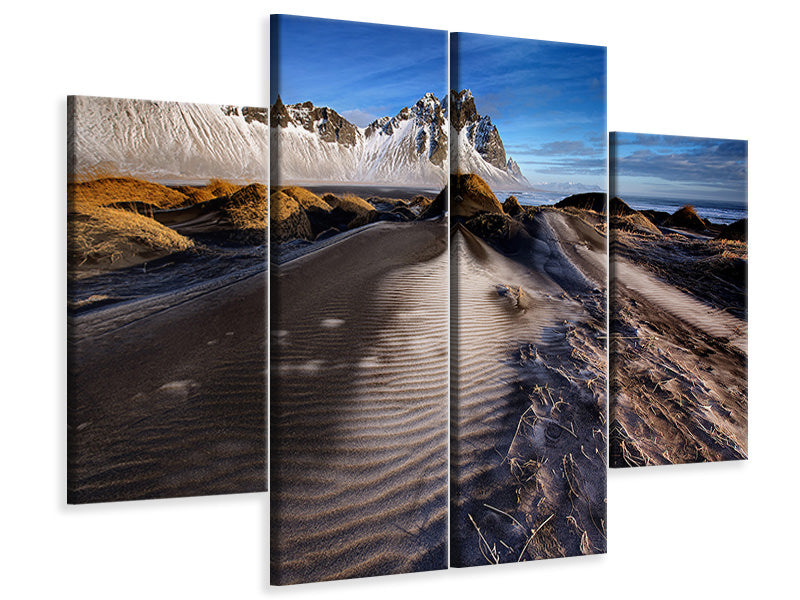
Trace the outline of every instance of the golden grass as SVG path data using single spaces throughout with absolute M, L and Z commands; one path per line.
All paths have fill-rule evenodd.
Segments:
M 270 197 L 270 216 L 271 240 L 280 242 L 295 239 L 311 239 L 312 233 L 311 226 L 305 211 L 298 201 L 279 190 L 273 192 Z
M 253 229 L 264 230 L 267 226 L 267 187 L 257 183 L 243 187 L 231 195 L 230 200 L 222 209 L 234 226 L 240 229 Z
M 281 190 L 275 190 L 270 197 L 270 219 L 277 223 L 283 222 L 290 218 L 295 214 L 302 210 L 300 204 L 292 197 L 286 194 Z
M 100 206 L 83 206 L 69 213 L 68 260 L 71 267 L 77 267 L 86 263 L 103 264 L 129 263 L 147 255 L 165 254 L 189 249 L 195 246 L 193 241 L 162 225 L 154 220 L 131 211 Z
M 185 194 L 162 185 L 130 177 L 114 177 L 68 184 L 68 201 L 70 210 L 88 207 L 97 207 L 120 202 L 140 202 L 149 204 L 161 209 L 176 208 L 186 203 L 189 199 Z
M 348 212 L 359 214 L 371 212 L 376 210 L 372 204 L 357 196 L 350 194 L 346 194 L 340 197 L 332 194 L 326 194 L 322 199 L 333 208 L 339 208 Z
M 175 190 L 187 196 L 191 204 L 196 204 L 208 201 L 216 198 L 211 190 L 204 186 L 200 187 L 192 186 L 177 186 Z
M 451 176 L 452 188 L 452 198 L 462 198 L 454 201 L 453 214 L 457 216 L 470 217 L 480 212 L 504 213 L 502 206 L 488 185 L 480 176 L 473 174 L 459 174 Z
M 226 196 L 230 196 L 246 186 L 234 184 L 225 180 L 216 178 L 211 180 L 204 186 L 179 186 L 174 188 L 188 197 L 193 204 L 204 202 L 217 198 Z
M 234 184 L 222 179 L 215 178 L 210 180 L 204 189 L 210 191 L 214 197 L 230 196 L 243 188 L 245 186 Z
M 294 199 L 302 208 L 307 209 L 312 207 L 316 207 L 327 211 L 331 209 L 331 206 L 317 195 L 304 188 L 297 186 L 291 186 L 275 191 L 280 191 L 285 195 Z

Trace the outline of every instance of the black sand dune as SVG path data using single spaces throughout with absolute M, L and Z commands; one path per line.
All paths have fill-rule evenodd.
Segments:
M 505 256 L 459 224 L 454 229 L 451 245 L 454 282 L 453 295 L 451 499 L 451 553 L 453 566 L 466 566 L 605 552 L 605 430 L 604 265 L 605 243 L 603 235 L 581 218 L 554 209 L 529 212 L 524 234 L 513 239 L 514 251 Z
M 271 373 L 271 582 L 283 584 L 447 568 L 447 265 L 445 224 L 434 222 L 375 224 L 272 268 Z
M 265 490 L 265 324 L 264 303 L 266 283 L 263 270 L 243 279 L 219 279 L 190 289 L 92 311 L 70 317 L 70 351 L 69 464 L 68 501 L 73 503 L 258 491 Z
M 620 467 L 746 459 L 748 451 L 747 349 L 748 339 L 746 295 L 747 248 L 744 242 L 713 239 L 682 230 L 675 231 L 662 227 L 664 234 L 656 236 L 625 230 L 613 230 L 611 271 L 612 308 L 611 331 L 611 393 L 613 398 L 610 433 L 611 466 Z

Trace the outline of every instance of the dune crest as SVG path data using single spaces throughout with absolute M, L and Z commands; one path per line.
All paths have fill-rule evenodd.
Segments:
M 272 354 L 271 457 L 272 583 L 283 584 L 447 568 L 447 340 L 448 332 L 446 231 L 443 224 L 427 223 L 381 223 L 347 235 L 272 270 L 273 291 Z M 347 272 L 341 270 L 341 257 L 347 257 Z

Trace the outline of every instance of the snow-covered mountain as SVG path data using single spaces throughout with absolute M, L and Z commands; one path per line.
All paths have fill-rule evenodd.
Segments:
M 267 109 L 77 96 L 71 99 L 71 129 L 73 144 L 73 174 L 128 175 L 154 180 L 199 181 L 214 178 L 241 181 L 266 181 L 269 137 Z
M 271 179 L 277 183 L 352 182 L 411 186 L 442 187 L 446 181 L 447 142 L 446 109 L 433 94 L 427 93 L 411 107 L 406 107 L 393 117 L 383 117 L 362 128 L 351 123 L 331 108 L 314 106 L 311 102 L 284 105 L 279 97 L 271 108 L 272 137 L 274 150 L 271 156 Z
M 605 191 L 602 188 L 596 185 L 589 185 L 573 182 L 535 182 L 532 187 L 536 190 L 561 193 L 567 195 L 589 192 Z
M 509 189 L 518 190 L 530 187 L 528 180 L 523 176 L 517 163 L 511 158 L 507 158 L 500 134 L 488 115 L 482 116 L 478 114 L 473 96 L 469 88 L 459 92 L 451 91 L 451 172 L 470 173 L 479 175 L 494 189 Z

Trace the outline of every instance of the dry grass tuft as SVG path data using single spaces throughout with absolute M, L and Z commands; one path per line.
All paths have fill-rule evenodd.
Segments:
M 270 197 L 270 217 L 271 237 L 272 241 L 282 242 L 294 239 L 312 239 L 312 229 L 307 215 L 304 209 L 297 201 L 280 190 L 275 190 Z
M 707 228 L 705 223 L 697 214 L 693 206 L 689 205 L 685 205 L 664 220 L 663 225 L 667 227 L 675 227 L 698 231 L 703 231 Z
M 210 180 L 204 189 L 208 190 L 212 195 L 213 198 L 225 196 L 230 196 L 244 187 L 244 186 L 235 184 L 221 179 L 215 178 Z
M 302 208 L 307 209 L 313 207 L 320 208 L 327 211 L 331 209 L 331 206 L 318 196 L 315 194 L 304 188 L 296 186 L 289 186 L 291 187 L 282 188 L 278 190 L 287 196 L 293 198 Z
M 452 210 L 454 216 L 470 217 L 482 212 L 503 213 L 502 206 L 486 182 L 476 174 L 451 175 L 453 205 Z
M 262 184 L 255 183 L 244 187 L 232 194 L 228 203 L 224 206 L 223 210 L 236 228 L 243 229 L 264 230 L 267 226 L 267 188 Z
M 363 214 L 375 211 L 374 206 L 365 200 L 357 196 L 351 194 L 347 194 L 341 197 L 336 196 L 332 194 L 326 194 L 322 199 L 333 208 L 339 208 L 347 212 L 358 214 Z
M 83 206 L 69 213 L 68 257 L 69 267 L 75 268 L 85 264 L 101 264 L 119 266 L 126 266 L 148 258 L 193 248 L 195 243 L 187 238 L 149 218 L 128 210 L 93 206 Z
M 186 203 L 189 199 L 185 194 L 165 186 L 130 177 L 107 178 L 68 184 L 68 204 L 71 210 L 77 210 L 89 207 L 97 207 L 115 203 L 130 202 L 146 203 L 160 209 L 176 208 Z
M 230 196 L 243 188 L 245 186 L 234 184 L 224 180 L 215 178 L 210 180 L 205 186 L 179 186 L 174 188 L 185 195 L 190 199 L 192 204 L 209 201 L 215 198 Z

